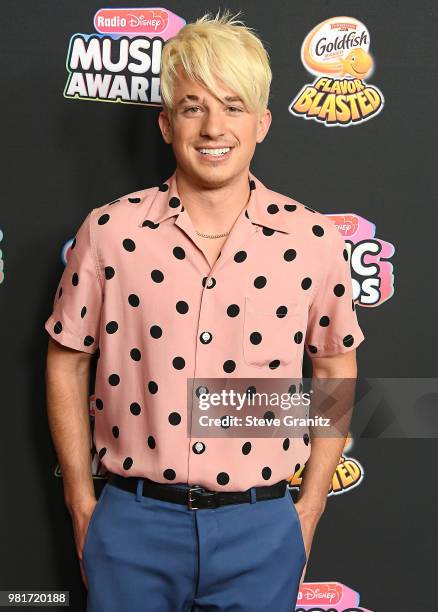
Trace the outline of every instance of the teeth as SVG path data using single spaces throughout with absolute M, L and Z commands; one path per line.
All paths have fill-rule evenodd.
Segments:
M 199 153 L 205 154 L 218 156 L 226 154 L 230 149 L 230 147 L 226 147 L 228 148 L 214 149 L 197 149 L 201 152 Z

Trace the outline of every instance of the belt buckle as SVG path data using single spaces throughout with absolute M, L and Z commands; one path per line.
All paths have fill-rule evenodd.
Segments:
M 187 505 L 188 509 L 193 510 L 199 509 L 198 507 L 194 506 L 193 507 L 194 498 L 192 497 L 192 493 L 196 491 L 204 489 L 203 488 L 203 487 L 199 485 L 191 485 L 188 491 L 188 503 Z

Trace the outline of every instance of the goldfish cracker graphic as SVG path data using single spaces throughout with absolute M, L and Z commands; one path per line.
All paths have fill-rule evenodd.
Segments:
M 314 27 L 305 37 L 301 50 L 301 59 L 307 70 L 316 77 L 315 81 L 304 86 L 289 106 L 289 112 L 295 116 L 313 120 L 323 124 L 327 127 L 336 126 L 346 127 L 362 123 L 377 115 L 383 109 L 384 101 L 382 93 L 376 86 L 368 84 L 365 79 L 370 77 L 374 69 L 374 61 L 369 51 L 370 35 L 365 25 L 353 17 L 342 16 L 328 19 Z
M 373 61 L 371 55 L 363 48 L 359 46 L 349 51 L 345 58 L 340 57 L 331 61 L 325 61 L 320 59 L 316 59 L 311 49 L 312 44 L 320 31 L 332 23 L 334 19 L 328 19 L 315 27 L 308 35 L 303 43 L 302 54 L 302 59 L 305 66 L 312 72 L 318 75 L 323 75 L 327 74 L 336 77 L 342 77 L 347 74 L 360 79 L 364 79 L 371 71 L 373 67 Z M 352 21 L 352 18 L 344 17 L 336 18 L 340 23 L 345 22 Z M 322 50 L 323 46 L 319 45 L 316 50 Z M 344 37 L 348 41 L 348 34 Z M 350 40 L 355 37 L 350 37 Z

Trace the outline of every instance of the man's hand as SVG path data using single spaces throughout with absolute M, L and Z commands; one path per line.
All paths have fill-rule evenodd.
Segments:
M 323 512 L 323 509 L 318 507 L 310 507 L 303 498 L 295 503 L 295 507 L 300 521 L 307 561 L 303 569 L 300 581 L 299 588 L 301 588 L 302 583 L 303 583 L 306 571 L 312 543 L 315 531 L 320 518 Z
M 79 559 L 81 575 L 86 588 L 88 591 L 88 583 L 83 564 L 83 549 L 85 540 L 88 530 L 90 520 L 95 508 L 97 501 L 95 498 L 90 498 L 90 500 L 81 504 L 81 506 L 71 510 L 75 542 L 77 554 Z

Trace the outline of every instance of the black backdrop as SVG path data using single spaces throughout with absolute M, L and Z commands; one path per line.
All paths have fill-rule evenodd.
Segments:
M 357 352 L 361 377 L 435 377 L 438 336 L 436 317 L 437 172 L 436 167 L 437 112 L 436 5 L 433 1 L 316 1 L 298 2 L 243 0 L 218 4 L 211 1 L 169 0 L 162 5 L 189 21 L 209 10 L 242 8 L 244 20 L 258 31 L 270 51 L 274 77 L 270 104 L 274 119 L 269 136 L 258 150 L 251 170 L 269 186 L 325 213 L 354 212 L 376 223 L 379 236 L 395 245 L 394 264 L 395 294 L 378 308 L 357 308 L 366 339 Z M 62 268 L 60 251 L 90 209 L 131 191 L 155 185 L 173 170 L 173 157 L 161 143 L 157 125 L 158 108 L 71 100 L 62 97 L 67 75 L 65 62 L 70 36 L 77 32 L 93 33 L 92 18 L 100 7 L 149 6 L 121 0 L 98 3 L 88 0 L 50 2 L 3 4 L 2 61 L 3 192 L 0 222 L 5 278 L 0 286 L 2 350 L 2 476 L 0 589 L 69 589 L 72 609 L 85 610 L 85 597 L 76 560 L 70 518 L 63 502 L 61 479 L 55 476 L 56 459 L 47 426 L 44 387 L 44 372 L 47 335 L 43 327 Z M 344 494 L 331 497 L 316 534 L 306 581 L 340 581 L 359 592 L 364 608 L 381 612 L 437 609 L 435 587 L 436 549 L 436 440 L 357 439 L 351 452 L 366 472 L 360 485 Z M 289 114 L 288 105 L 303 85 L 313 80 L 300 61 L 300 47 L 305 36 L 319 21 L 339 15 L 348 15 L 363 21 L 369 30 L 376 68 L 371 80 L 384 93 L 385 105 L 380 115 L 360 125 L 333 129 Z

